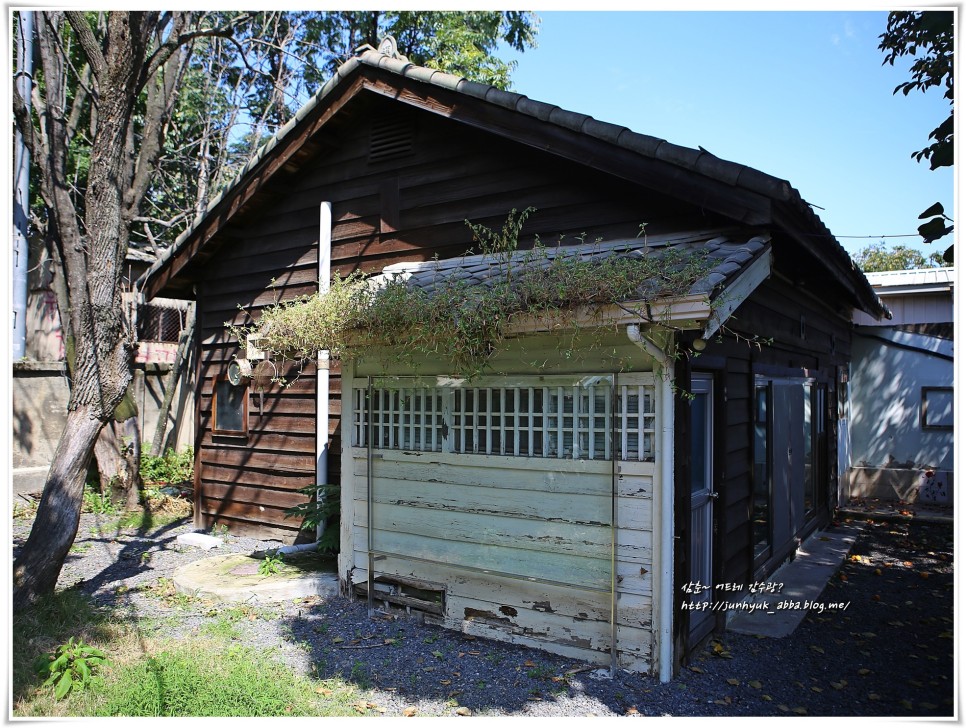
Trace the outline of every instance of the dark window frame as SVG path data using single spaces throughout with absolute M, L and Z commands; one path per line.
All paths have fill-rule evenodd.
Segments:
M 931 424 L 928 420 L 928 395 L 932 392 L 947 392 L 952 396 L 955 389 L 951 386 L 925 386 L 921 388 L 920 415 L 920 425 L 922 430 L 941 431 L 953 431 L 955 424 Z
M 235 385 L 230 382 L 226 372 L 217 376 L 214 381 L 212 395 L 212 434 L 221 436 L 248 437 L 249 431 L 249 384 L 247 378 L 243 384 Z M 241 410 L 242 429 L 224 429 L 218 427 L 218 399 L 219 391 L 223 385 L 240 389 L 242 390 Z

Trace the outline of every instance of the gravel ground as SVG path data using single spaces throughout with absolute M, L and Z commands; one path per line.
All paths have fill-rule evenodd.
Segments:
M 813 610 L 790 638 L 775 639 L 726 633 L 714 639 L 670 683 L 622 672 L 613 678 L 599 676 L 591 666 L 536 650 L 466 636 L 422 623 L 417 617 L 398 612 L 368 619 L 364 600 L 311 599 L 246 610 L 234 623 L 241 643 L 273 650 L 277 657 L 296 670 L 321 678 L 339 676 L 356 684 L 371 705 L 370 715 L 398 716 L 412 706 L 418 715 L 452 715 L 466 707 L 476 716 L 575 716 L 650 715 L 693 716 L 953 716 L 953 533 L 950 525 L 869 520 L 845 564 L 816 601 L 850 603 L 844 611 L 819 613 Z M 193 530 L 185 520 L 142 535 L 112 530 L 110 517 L 84 514 L 73 550 L 62 572 L 59 587 L 77 586 L 97 601 L 138 619 L 150 637 L 175 637 L 194 633 L 225 615 L 227 606 L 174 597 L 163 585 L 178 566 L 216 554 L 260 550 L 277 544 L 229 536 L 224 547 L 205 552 L 176 544 L 177 535 Z M 14 555 L 27 536 L 30 520 L 13 520 Z

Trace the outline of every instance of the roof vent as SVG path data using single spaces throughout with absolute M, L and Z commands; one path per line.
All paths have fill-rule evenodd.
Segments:
M 413 153 L 413 126 L 411 121 L 396 117 L 373 120 L 370 136 L 369 162 L 374 163 L 405 156 Z

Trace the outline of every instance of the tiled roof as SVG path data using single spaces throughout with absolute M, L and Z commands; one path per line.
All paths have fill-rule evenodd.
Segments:
M 707 254 L 714 266 L 687 291 L 682 291 L 681 295 L 696 294 L 713 295 L 752 261 L 769 245 L 769 237 L 764 235 L 733 237 L 718 231 L 704 231 L 651 238 L 639 238 L 548 248 L 537 254 L 527 250 L 519 250 L 508 256 L 486 254 L 423 262 L 398 263 L 386 267 L 371 283 L 376 286 L 388 280 L 401 278 L 409 285 L 431 293 L 446 281 L 461 280 L 472 286 L 492 287 L 495 282 L 522 275 L 535 269 L 548 269 L 556 259 L 563 257 L 589 263 L 612 258 L 635 259 L 661 255 L 670 250 L 686 253 L 699 252 Z M 639 289 L 637 298 L 642 299 L 661 285 L 658 281 L 649 282 Z
M 180 250 L 207 215 L 232 192 L 242 179 L 256 168 L 268 154 L 348 76 L 361 66 L 379 68 L 406 78 L 448 89 L 618 146 L 631 152 L 694 172 L 705 177 L 791 205 L 826 242 L 830 256 L 838 259 L 838 265 L 850 270 L 856 287 L 864 286 L 861 272 L 810 206 L 788 182 L 750 167 L 721 159 L 703 149 L 693 149 L 676 145 L 659 138 L 634 132 L 624 127 L 597 120 L 588 115 L 569 111 L 517 94 L 440 71 L 412 64 L 404 56 L 388 55 L 364 45 L 322 87 L 253 157 L 226 188 L 208 204 L 206 211 L 197 218 L 159 258 L 141 280 L 147 280 L 162 268 Z M 870 301 L 877 301 L 869 288 L 863 297 Z

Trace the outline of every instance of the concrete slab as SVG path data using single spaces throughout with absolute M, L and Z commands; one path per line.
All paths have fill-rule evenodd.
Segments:
M 334 597 L 338 592 L 338 580 L 332 560 L 321 563 L 327 565 L 331 562 L 331 570 L 322 570 L 286 563 L 276 574 L 262 575 L 257 571 L 262 560 L 245 554 L 237 553 L 206 558 L 181 567 L 174 572 L 173 580 L 178 592 L 230 602 L 267 603 L 283 601 L 310 596 Z
M 734 632 L 771 637 L 787 637 L 795 630 L 810 610 L 824 611 L 829 605 L 818 602 L 818 598 L 827 583 L 844 561 L 862 529 L 861 524 L 846 524 L 811 535 L 799 548 L 794 560 L 782 566 L 766 580 L 769 584 L 782 585 L 779 590 L 747 595 L 743 601 L 748 609 L 737 610 L 728 623 L 727 629 Z
M 222 546 L 224 541 L 220 538 L 206 534 L 195 532 L 180 534 L 177 538 L 177 544 L 193 546 L 206 550 Z

